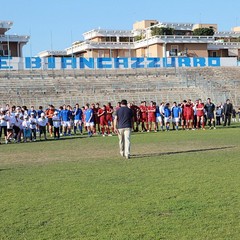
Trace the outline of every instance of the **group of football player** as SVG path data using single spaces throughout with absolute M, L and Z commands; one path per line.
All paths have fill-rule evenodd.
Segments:
M 29 110 L 26 106 L 9 106 L 8 104 L 0 110 L 0 139 L 4 133 L 5 143 L 27 141 L 37 141 L 37 133 L 39 133 L 39 140 L 46 139 L 48 134 L 56 140 L 63 136 L 69 136 L 73 134 L 82 134 L 87 133 L 89 137 L 100 134 L 104 137 L 114 135 L 113 121 L 116 110 L 122 106 L 119 101 L 114 108 L 110 102 L 105 105 L 101 105 L 98 103 L 86 104 L 80 107 L 78 103 L 73 107 L 65 104 L 57 108 L 50 104 L 45 111 L 41 105 L 37 110 L 32 105 Z M 223 113 L 223 106 L 220 105 L 216 107 L 209 97 L 205 104 L 200 98 L 193 103 L 190 99 L 185 100 L 181 103 L 173 102 L 173 104 L 162 102 L 159 105 L 152 101 L 147 105 L 147 101 L 142 101 L 138 106 L 133 102 L 129 102 L 128 107 L 133 110 L 132 131 L 153 132 L 161 131 L 177 130 L 191 130 L 200 129 L 205 130 L 206 123 L 210 128 L 216 129 L 216 121 L 219 126 Z

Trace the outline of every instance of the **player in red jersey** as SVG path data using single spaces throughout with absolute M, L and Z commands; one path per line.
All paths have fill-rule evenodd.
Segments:
M 205 105 L 204 104 L 201 100 L 200 98 L 198 101 L 198 104 L 196 105 L 197 117 L 197 127 L 198 129 L 201 125 L 199 124 L 202 124 L 202 129 L 205 130 L 204 116 L 205 112 L 204 114 L 204 109 Z
M 193 129 L 193 123 L 194 115 L 193 104 L 189 98 L 187 102 L 185 105 L 185 112 L 184 110 L 185 114 L 186 126 L 187 130 L 189 129 Z
M 114 133 L 113 120 L 113 108 L 110 102 L 109 102 L 106 107 L 107 116 L 106 117 L 107 122 L 109 126 L 109 128 L 111 128 L 112 133 Z M 109 132 L 109 136 L 111 135 Z
M 156 114 L 155 116 L 156 110 L 156 105 L 155 107 L 152 100 L 150 103 L 150 104 L 147 109 L 148 113 L 148 121 L 149 127 L 148 132 L 152 130 L 152 126 L 153 126 L 155 133 L 156 131 Z
M 108 134 L 110 134 L 109 127 L 108 128 L 107 115 L 106 107 L 104 104 L 102 108 L 99 108 L 98 113 L 97 112 L 98 116 L 100 125 L 103 138 L 104 136 L 105 138 L 105 133 L 107 130 Z
M 139 106 L 140 110 L 140 117 L 142 125 L 142 132 L 145 131 L 149 130 L 148 129 L 148 115 L 147 110 L 146 101 L 142 101 L 140 107 Z
M 183 130 L 185 130 L 186 124 L 186 122 L 187 110 L 185 106 L 186 106 L 187 102 L 186 100 L 183 100 L 181 107 L 182 108 L 181 121 L 181 125 Z
M 48 109 L 45 111 L 45 114 L 48 120 L 48 124 L 47 126 L 51 137 L 52 137 L 53 129 L 53 123 L 52 118 L 54 114 L 55 110 L 54 106 L 53 105 L 49 105 Z

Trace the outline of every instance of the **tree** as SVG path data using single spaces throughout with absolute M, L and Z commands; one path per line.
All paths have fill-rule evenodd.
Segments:
M 143 39 L 143 36 L 142 35 L 138 35 L 134 37 L 134 41 L 138 41 Z
M 211 28 L 197 28 L 199 29 L 195 29 L 193 32 L 193 35 L 198 36 L 213 36 L 214 34 L 214 30 Z
M 169 27 L 165 28 L 167 27 L 159 27 L 161 28 L 157 27 L 153 27 L 152 29 L 151 27 L 151 34 L 152 36 L 161 35 L 173 35 L 174 33 L 174 29 Z

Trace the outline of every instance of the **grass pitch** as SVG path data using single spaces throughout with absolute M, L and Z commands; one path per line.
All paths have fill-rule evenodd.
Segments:
M 132 157 L 130 161 L 122 158 L 118 150 L 118 140 L 116 136 L 103 138 L 99 137 L 88 138 L 80 136 L 54 141 L 20 144 L 1 145 L 0 174 L 0 239 L 28 239 L 32 240 L 49 239 L 79 239 L 83 240 L 108 239 L 171 239 L 239 239 L 240 233 L 240 148 L 239 125 L 234 125 L 230 128 L 220 128 L 216 130 L 145 133 L 132 134 Z

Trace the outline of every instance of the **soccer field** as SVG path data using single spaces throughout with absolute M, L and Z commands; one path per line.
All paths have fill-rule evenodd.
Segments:
M 132 156 L 130 160 L 126 160 L 120 156 L 118 149 L 118 140 L 116 136 L 103 138 L 99 136 L 89 138 L 79 135 L 56 141 L 52 140 L 32 143 L 1 145 L 0 174 L 0 240 L 8 239 L 15 240 L 22 239 L 33 240 L 48 239 L 65 240 L 73 239 L 88 240 L 118 239 L 122 240 L 155 239 L 239 239 L 240 233 L 240 136 L 240 125 L 236 124 L 229 128 L 220 128 L 216 130 L 196 131 L 176 131 L 152 133 L 132 133 Z

